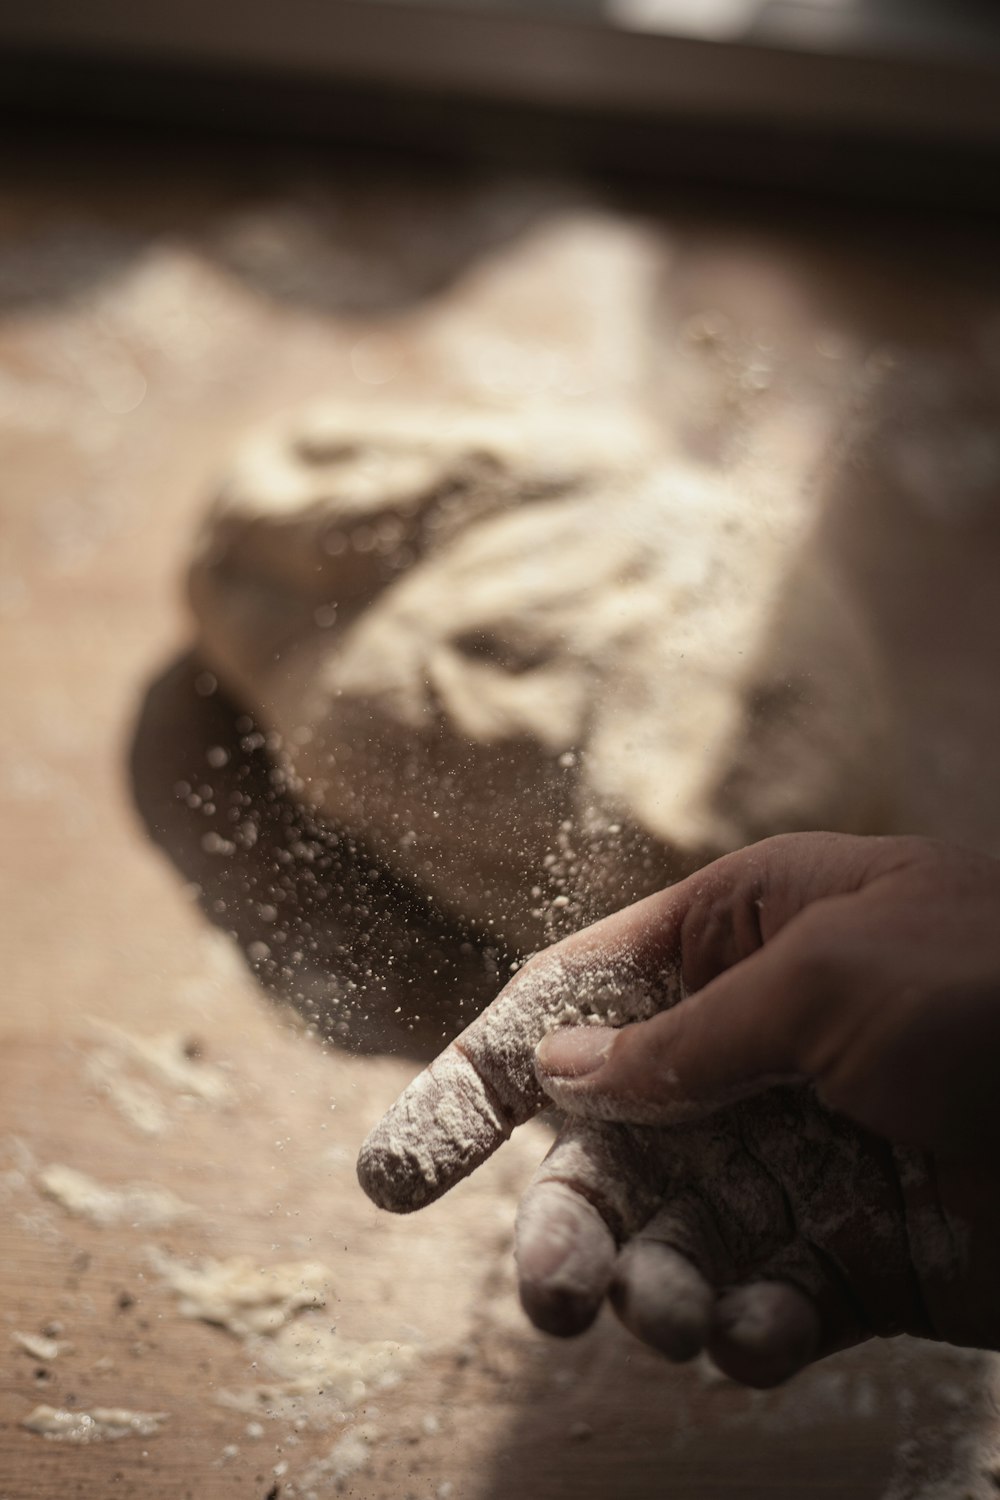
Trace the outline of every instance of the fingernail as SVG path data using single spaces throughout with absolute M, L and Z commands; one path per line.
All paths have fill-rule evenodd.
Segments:
M 539 1069 L 550 1077 L 579 1078 L 593 1073 L 599 1069 L 606 1060 L 616 1034 L 612 1027 L 584 1027 L 557 1029 L 543 1037 L 536 1050 L 536 1059 Z

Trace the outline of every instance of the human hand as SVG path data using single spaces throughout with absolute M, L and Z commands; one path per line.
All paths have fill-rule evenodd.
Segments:
M 528 1193 L 519 1214 L 518 1255 L 522 1300 L 536 1323 L 555 1332 L 577 1332 L 592 1320 L 607 1290 L 632 1331 L 675 1358 L 707 1344 L 722 1367 L 749 1383 L 772 1384 L 805 1362 L 872 1333 L 911 1331 L 977 1345 L 1000 1341 L 1000 1316 L 990 1270 L 1000 1240 L 990 1174 L 981 1163 L 998 1136 L 990 1066 L 1000 980 L 1000 947 L 992 917 L 1000 901 L 1000 872 L 991 860 L 926 842 L 799 834 L 754 846 L 560 944 L 528 964 L 487 1011 L 414 1083 L 366 1143 L 358 1168 L 374 1200 L 397 1209 L 416 1208 L 468 1173 L 550 1094 L 573 1115 Z M 580 1013 L 628 1026 L 550 1031 Z M 817 1089 L 784 1089 L 749 1100 L 779 1080 L 808 1079 Z M 718 1111 L 703 1125 L 678 1125 L 710 1110 Z

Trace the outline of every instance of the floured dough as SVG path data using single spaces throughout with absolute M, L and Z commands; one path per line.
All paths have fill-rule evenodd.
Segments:
M 868 832 L 882 820 L 884 730 L 879 690 L 862 640 L 812 540 L 815 501 L 806 477 L 825 439 L 823 423 L 803 399 L 762 400 L 751 461 L 727 468 L 696 461 L 638 401 L 645 332 L 657 295 L 647 253 L 598 225 L 572 225 L 519 252 L 428 317 L 422 336 L 430 365 L 443 349 L 472 367 L 477 346 L 494 357 L 510 327 L 537 356 L 524 369 L 547 368 L 529 330 L 562 298 L 563 356 L 599 379 L 601 347 L 615 376 L 585 399 L 522 390 L 505 403 L 416 401 L 318 408 L 257 434 L 237 461 L 202 534 L 189 580 L 201 652 L 214 672 L 271 736 L 293 792 L 354 833 L 445 908 L 525 951 L 647 892 L 720 853 L 777 830 L 817 827 Z M 613 268 L 597 300 L 576 277 L 582 249 L 598 235 L 598 261 Z
M 791 572 L 802 519 L 791 501 L 752 505 L 720 479 L 677 464 L 615 470 L 581 454 L 578 470 L 550 468 L 544 443 L 537 462 L 459 422 L 448 444 L 419 435 L 436 431 L 436 417 L 323 416 L 323 443 L 279 431 L 228 487 L 203 539 L 190 581 L 203 653 L 225 683 L 279 740 L 295 792 L 366 839 L 384 859 L 452 911 L 526 949 L 646 892 L 713 856 L 768 833 L 807 826 L 862 831 L 878 816 L 881 717 L 867 662 L 827 578 L 812 564 Z

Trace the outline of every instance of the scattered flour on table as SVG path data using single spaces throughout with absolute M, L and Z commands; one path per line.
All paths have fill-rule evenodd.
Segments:
M 178 1298 L 182 1315 L 222 1326 L 238 1337 L 274 1334 L 300 1310 L 324 1306 L 331 1287 L 331 1274 L 327 1268 L 315 1262 L 287 1263 L 262 1268 L 250 1256 L 236 1256 L 225 1260 L 205 1259 L 192 1264 L 152 1247 L 148 1256 L 154 1268 Z
M 373 1424 L 362 1424 L 338 1439 L 326 1456 L 311 1463 L 303 1472 L 298 1482 L 298 1491 L 305 1500 L 318 1500 L 318 1496 L 328 1490 L 331 1483 L 337 1487 L 364 1469 L 371 1460 L 373 1446 L 379 1435 L 378 1430 Z
M 186 1105 L 199 1104 L 217 1108 L 228 1107 L 236 1098 L 232 1082 L 219 1067 L 192 1057 L 190 1040 L 182 1034 L 164 1033 L 149 1037 L 137 1036 L 109 1022 L 94 1020 L 90 1023 L 102 1042 L 88 1052 L 85 1066 L 88 1079 L 130 1125 L 143 1134 L 155 1136 L 165 1134 L 171 1122 L 171 1104 L 181 1101 Z
M 927 1423 L 914 1408 L 907 1422 L 905 1435 L 896 1450 L 893 1476 L 881 1500 L 994 1500 L 1000 1492 L 1000 1362 L 995 1355 L 957 1348 L 934 1349 L 934 1359 L 944 1367 L 937 1389 L 932 1422 Z
M 125 1121 L 142 1134 L 149 1136 L 160 1136 L 166 1133 L 170 1123 L 167 1109 L 160 1097 L 147 1083 L 127 1076 L 121 1056 L 110 1048 L 98 1048 L 89 1053 L 86 1063 L 87 1077 L 99 1094 L 107 1100 Z
M 56 1215 L 46 1207 L 38 1205 L 36 1200 L 29 1211 L 17 1208 L 16 1203 L 21 1196 L 34 1189 L 38 1164 L 36 1156 L 28 1144 L 19 1137 L 11 1135 L 0 1139 L 0 1205 L 10 1204 L 9 1221 L 25 1233 L 52 1245 L 60 1244 L 62 1236 Z
M 55 1360 L 59 1355 L 72 1349 L 72 1344 L 56 1337 L 43 1334 L 33 1334 L 15 1330 L 11 1334 L 11 1341 L 31 1358 L 40 1363 L 49 1363 Z
M 190 1215 L 193 1208 L 167 1189 L 153 1184 L 127 1184 L 119 1188 L 105 1186 L 86 1174 L 68 1166 L 56 1163 L 46 1167 L 36 1176 L 39 1188 L 72 1215 L 83 1218 L 102 1228 L 123 1225 L 148 1228 L 170 1225 Z
M 9 1135 L 0 1140 L 0 1202 L 5 1202 L 29 1185 L 37 1164 L 35 1155 L 27 1143 L 17 1136 Z
M 275 1337 L 248 1339 L 247 1350 L 257 1368 L 274 1377 L 239 1391 L 221 1391 L 217 1398 L 222 1405 L 247 1413 L 291 1420 L 303 1418 L 309 1427 L 323 1427 L 346 1411 L 354 1410 L 375 1392 L 388 1390 L 399 1383 L 411 1370 L 418 1356 L 415 1347 L 387 1340 L 356 1341 L 341 1336 L 335 1329 L 316 1321 L 302 1319 L 279 1330 Z
M 164 1412 L 144 1412 L 121 1408 L 94 1407 L 89 1411 L 77 1409 L 71 1410 L 43 1404 L 34 1408 L 21 1422 L 22 1427 L 47 1439 L 82 1445 L 131 1437 L 147 1438 L 156 1435 L 170 1416 Z
M 293 1420 L 302 1417 L 309 1426 L 324 1426 L 360 1403 L 375 1390 L 385 1390 L 398 1383 L 414 1364 L 418 1352 L 411 1346 L 388 1340 L 355 1341 L 342 1336 L 326 1322 L 298 1315 L 323 1308 L 331 1292 L 331 1274 L 327 1267 L 310 1261 L 262 1267 L 246 1256 L 189 1263 L 152 1248 L 150 1262 L 178 1298 L 181 1314 L 223 1327 L 242 1340 L 254 1367 L 271 1377 L 243 1389 L 217 1393 L 220 1404 L 250 1415 Z
M 135 1035 L 109 1022 L 92 1021 L 94 1028 L 114 1046 L 122 1057 L 136 1064 L 158 1083 L 173 1089 L 178 1093 L 199 1099 L 208 1104 L 223 1106 L 233 1102 L 234 1094 L 232 1083 L 220 1068 L 190 1055 L 190 1040 L 182 1034 L 164 1033 L 149 1037 Z

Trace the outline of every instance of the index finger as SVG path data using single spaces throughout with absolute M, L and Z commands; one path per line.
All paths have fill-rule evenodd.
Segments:
M 368 1136 L 358 1158 L 358 1176 L 363 1189 L 379 1207 L 408 1213 L 429 1204 L 483 1163 L 516 1129 L 549 1102 L 535 1078 L 534 1051 L 542 1036 L 558 1025 L 597 1022 L 611 1026 L 648 1018 L 680 997 L 679 967 L 675 956 L 677 929 L 683 906 L 663 891 L 568 938 L 525 964 L 488 1008 L 414 1080 Z
M 357 1165 L 360 1184 L 378 1206 L 397 1212 L 411 1212 L 433 1201 L 484 1162 L 511 1133 L 548 1101 L 537 1081 L 534 1052 L 543 1035 L 560 1026 L 591 1022 L 616 1027 L 649 1019 L 756 951 L 808 904 L 836 892 L 856 889 L 884 868 L 899 862 L 898 842 L 827 834 L 797 834 L 774 837 L 725 857 L 675 885 L 638 902 L 577 933 L 528 962 L 496 999 L 409 1087 L 364 1142 Z

